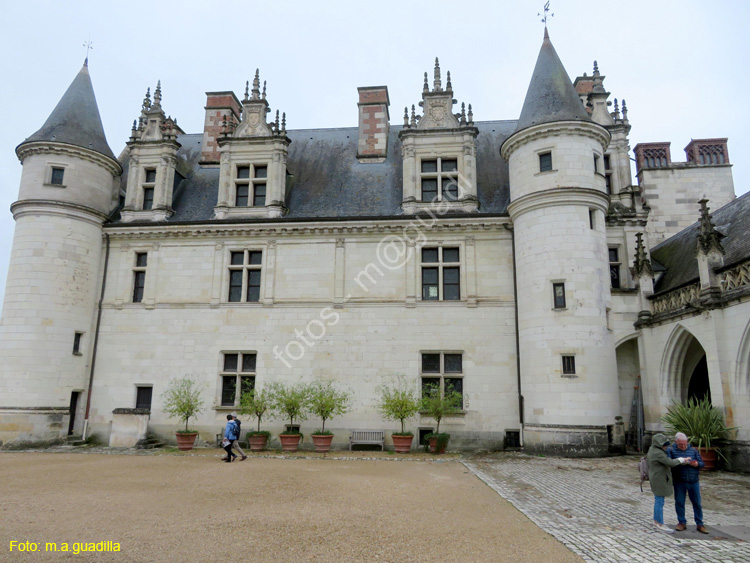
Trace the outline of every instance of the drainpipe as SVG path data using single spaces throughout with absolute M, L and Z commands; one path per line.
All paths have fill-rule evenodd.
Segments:
M 110 239 L 108 234 L 104 234 L 106 243 L 105 250 L 105 258 L 100 297 L 98 304 L 97 320 L 95 329 L 91 363 L 88 388 L 82 439 L 85 440 L 87 436 L 92 390 L 92 386 L 94 378 L 95 366 L 102 312 L 102 306 L 106 285 L 108 266 L 108 262 L 110 251 Z
M 518 399 L 520 433 L 519 438 L 520 446 L 523 447 L 524 443 L 524 398 L 522 394 L 521 379 L 520 348 L 520 340 L 517 289 L 516 258 L 515 236 L 513 227 L 504 223 L 504 227 L 510 232 L 511 235 L 513 262 L 514 304 L 516 343 L 516 352 Z

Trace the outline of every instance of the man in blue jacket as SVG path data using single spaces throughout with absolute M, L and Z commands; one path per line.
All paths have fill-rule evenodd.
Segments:
M 232 448 L 234 441 L 238 439 L 237 425 L 233 419 L 232 414 L 226 415 L 227 423 L 225 429 L 224 437 L 229 443 L 224 448 L 227 454 L 226 462 L 231 462 L 238 456 L 232 452 Z
M 679 524 L 675 531 L 683 531 L 687 529 L 685 513 L 686 492 L 693 507 L 694 517 L 698 532 L 709 534 L 703 523 L 699 478 L 699 470 L 704 467 L 704 463 L 698 451 L 689 444 L 687 436 L 683 433 L 676 433 L 674 444 L 667 449 L 667 455 L 671 458 L 675 459 L 679 457 L 687 458 L 691 461 L 686 464 L 677 466 L 672 469 L 675 498 L 675 506 Z

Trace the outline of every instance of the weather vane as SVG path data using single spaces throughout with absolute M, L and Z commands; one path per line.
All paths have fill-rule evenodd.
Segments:
M 88 63 L 88 59 L 89 51 L 93 48 L 93 44 L 89 36 L 89 40 L 83 43 L 83 46 L 86 47 L 86 63 Z
M 548 17 L 548 12 L 550 11 L 550 0 L 548 0 L 545 4 L 543 10 L 543 16 L 540 21 L 545 24 L 545 28 L 547 25 L 547 21 L 549 16 L 550 17 L 554 17 L 554 13 L 550 13 Z M 537 16 L 542 16 L 542 13 L 538 13 Z

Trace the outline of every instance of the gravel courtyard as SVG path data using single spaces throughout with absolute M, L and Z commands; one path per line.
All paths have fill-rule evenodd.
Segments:
M 279 459 L 255 457 L 228 465 L 218 460 L 218 450 L 201 450 L 197 455 L 135 455 L 90 453 L 0 452 L 0 540 L 0 561 L 205 561 L 225 559 L 259 561 L 515 561 L 552 563 L 582 561 L 557 540 L 544 532 L 455 459 L 412 461 L 341 459 Z M 119 542 L 120 553 L 44 553 L 46 543 L 101 542 Z M 38 552 L 10 551 L 10 541 L 39 543 Z

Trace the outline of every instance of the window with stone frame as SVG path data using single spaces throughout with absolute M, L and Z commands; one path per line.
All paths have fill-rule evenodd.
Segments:
M 255 352 L 224 352 L 222 355 L 222 370 L 220 374 L 221 382 L 221 398 L 220 402 L 221 406 L 230 407 L 239 407 L 242 394 L 252 391 L 255 387 L 256 367 L 257 356 Z
M 566 309 L 566 304 L 565 285 L 562 281 L 557 283 L 553 283 L 553 304 L 555 309 Z
M 460 408 L 463 409 L 463 386 L 464 375 L 462 363 L 462 353 L 450 352 L 422 352 L 421 357 L 421 390 L 422 396 L 438 393 L 442 396 L 453 391 L 459 393 L 462 397 Z
M 133 268 L 133 276 L 134 280 L 133 285 L 133 303 L 142 303 L 144 294 L 146 275 L 147 261 L 148 255 L 144 252 L 137 252 L 135 255 L 135 264 Z
M 235 191 L 235 207 L 260 207 L 266 205 L 267 175 L 268 170 L 267 165 L 260 165 L 248 164 L 236 166 Z
M 459 197 L 458 182 L 458 161 L 457 157 L 440 157 L 433 159 L 425 159 L 421 160 L 420 167 L 421 200 L 425 202 L 442 201 L 457 201 Z
M 562 374 L 565 376 L 576 375 L 575 356 L 571 355 L 562 355 Z
M 606 154 L 603 156 L 604 166 L 604 170 L 606 190 L 607 194 L 612 194 L 612 177 L 613 171 L 611 167 L 611 160 L 610 155 Z
M 552 153 L 550 152 L 539 153 L 539 171 L 542 172 L 552 171 Z
M 613 289 L 617 289 L 621 288 L 621 264 L 619 258 L 619 252 L 617 247 L 611 247 L 608 249 L 609 255 L 609 262 L 611 286 Z
M 438 301 L 461 300 L 460 279 L 460 253 L 458 247 L 425 247 L 421 249 L 422 301 Z
M 256 250 L 230 251 L 228 302 L 260 302 L 260 297 L 262 260 L 262 251 Z
M 144 181 L 142 185 L 143 193 L 143 199 L 142 210 L 149 210 L 153 209 L 154 197 L 156 178 L 156 169 L 144 169 Z
M 83 336 L 83 332 L 75 332 L 74 335 L 73 349 L 72 353 L 75 355 L 82 355 L 81 350 L 81 344 Z
M 153 386 L 136 386 L 136 403 L 135 408 L 140 409 L 151 409 Z
M 64 174 L 65 170 L 61 167 L 56 167 L 51 167 L 50 184 L 57 186 L 63 186 Z

